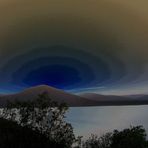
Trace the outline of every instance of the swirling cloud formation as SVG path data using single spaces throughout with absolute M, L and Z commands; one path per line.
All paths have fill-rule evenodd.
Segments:
M 147 0 L 129 2 L 128 0 L 122 1 L 110 0 L 112 1 L 69 1 L 65 0 L 60 2 L 56 0 L 54 1 L 29 1 L 21 2 L 17 0 L 13 1 L 13 2 L 9 0 L 0 2 L 0 21 L 1 19 L 0 31 L 0 92 L 15 92 L 32 86 L 44 84 L 48 85 L 68 91 L 75 92 L 79 92 L 88 91 L 102 93 L 141 93 L 146 93 L 148 85 L 148 61 L 147 57 L 148 51 L 148 18 L 147 20 L 148 10 L 145 4 Z

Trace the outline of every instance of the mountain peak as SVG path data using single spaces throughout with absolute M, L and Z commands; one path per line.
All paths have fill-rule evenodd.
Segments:
M 50 88 L 57 89 L 48 85 L 42 84 L 40 85 L 39 85 L 31 87 L 31 88 L 35 88 L 38 89 L 36 88 L 44 89 L 49 89 Z
M 52 86 L 44 85 L 44 84 L 43 85 L 32 86 L 32 87 L 26 89 L 23 92 L 26 92 L 27 91 L 28 92 L 28 91 L 35 91 L 36 90 L 37 91 L 61 90 L 50 86 Z M 62 91 L 62 90 L 61 91 Z

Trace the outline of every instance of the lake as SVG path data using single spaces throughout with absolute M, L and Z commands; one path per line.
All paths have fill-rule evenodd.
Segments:
M 117 106 L 89 107 L 71 107 L 66 115 L 67 116 L 66 121 L 70 122 L 74 128 L 74 131 L 76 135 L 84 136 L 84 138 L 90 136 L 91 133 L 101 135 L 104 133 L 111 131 L 115 129 L 121 130 L 120 129 L 131 127 L 129 126 L 132 125 L 143 125 L 147 132 L 148 134 L 148 105 L 143 105 L 139 106 Z

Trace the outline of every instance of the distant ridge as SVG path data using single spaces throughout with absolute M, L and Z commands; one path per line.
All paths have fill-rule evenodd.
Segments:
M 95 106 L 110 106 L 129 105 L 144 105 L 148 104 L 148 95 L 135 95 L 123 96 L 107 95 L 103 95 L 92 93 L 88 93 L 77 95 L 71 94 L 62 90 L 46 85 L 38 85 L 40 86 L 31 87 L 24 90 L 20 92 L 15 94 L 1 95 L 0 96 L 0 107 L 5 107 L 7 103 L 7 100 L 12 101 L 12 102 L 16 100 L 23 101 L 32 100 L 37 98 L 39 94 L 45 93 L 45 91 L 48 95 L 50 99 L 59 103 L 66 103 L 68 106 L 73 107 Z
M 135 95 L 124 95 L 126 96 L 122 95 L 123 96 L 115 95 L 102 95 L 94 93 L 83 93 L 85 94 L 80 94 L 80 96 L 90 100 L 99 102 L 101 107 L 101 105 L 104 106 L 115 106 L 130 105 L 147 105 L 148 103 L 148 95 L 143 94 Z
M 62 91 L 64 90 L 57 89 L 53 87 L 46 85 L 41 85 L 37 86 L 28 88 L 23 91 L 19 93 L 14 94 L 4 95 L 0 96 L 0 107 L 5 107 L 7 102 L 7 100 L 12 101 L 18 100 L 20 101 L 24 101 L 36 99 L 38 96 L 38 95 L 46 92 L 52 100 L 57 102 L 60 103 L 66 103 L 67 105 L 72 107 L 77 106 L 96 106 L 94 105 L 98 102 L 94 101 L 92 101 L 87 99 L 80 96 L 79 96 Z

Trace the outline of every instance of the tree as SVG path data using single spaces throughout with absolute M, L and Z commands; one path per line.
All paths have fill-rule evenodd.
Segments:
M 62 145 L 66 148 L 72 147 L 71 146 L 75 138 L 71 124 L 67 123 L 64 119 L 65 117 L 65 113 L 68 109 L 68 107 L 64 104 L 59 104 L 51 100 L 47 93 L 42 93 L 38 98 L 34 100 L 25 102 L 21 102 L 16 100 L 15 102 L 9 102 L 7 108 L 4 109 L 2 113 L 2 117 L 9 120 L 17 122 L 20 126 L 27 127 L 42 134 L 46 135 L 46 137 L 48 137 L 50 141 L 53 141 Z
M 62 147 L 61 144 L 57 143 L 53 141 L 51 141 L 44 135 L 36 131 L 31 130 L 30 128 L 24 127 L 23 127 L 19 125 L 15 122 L 7 120 L 0 118 L 0 148 L 42 148 L 55 148 Z
M 91 135 L 91 137 L 83 143 L 83 148 L 148 148 L 148 141 L 146 139 L 146 133 L 145 129 L 141 126 L 132 127 L 132 125 L 130 128 L 122 130 L 122 131 L 115 130 L 111 133 L 107 133 L 104 135 L 100 137 L 99 137 L 95 135 Z
M 94 135 L 92 134 L 89 138 L 89 139 L 84 142 L 83 141 L 82 147 L 85 148 L 110 148 L 111 140 L 111 138 L 112 134 L 110 133 L 108 133 L 100 137 L 96 136 L 98 135 Z
M 148 147 L 148 143 L 146 139 L 146 133 L 145 129 L 141 126 L 131 127 L 133 126 L 129 127 L 131 128 L 125 129 L 122 131 L 115 130 L 113 133 L 112 138 L 112 142 L 110 147 L 113 148 L 146 148 Z

